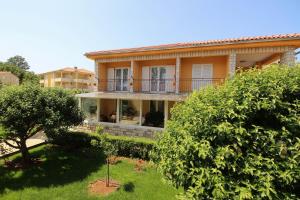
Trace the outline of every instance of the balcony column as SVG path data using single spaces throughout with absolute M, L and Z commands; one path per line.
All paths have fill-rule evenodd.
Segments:
M 95 64 L 94 68 L 95 74 L 96 84 L 97 92 L 99 89 L 98 87 L 99 83 L 99 73 L 98 66 L 98 62 L 99 61 L 95 60 Z
M 294 49 L 291 49 L 287 51 L 282 53 L 281 57 L 280 58 L 280 64 L 283 65 L 291 66 L 295 64 L 295 53 Z
M 180 91 L 179 89 L 180 87 L 180 73 L 181 63 L 181 59 L 180 57 L 176 57 L 176 64 L 175 68 L 176 66 L 175 73 L 175 82 L 176 88 L 175 86 L 176 90 L 177 95 Z
M 229 54 L 228 57 L 228 73 L 229 77 L 233 77 L 235 73 L 236 67 L 236 54 L 237 53 L 233 52 Z
M 132 60 L 131 61 L 130 71 L 129 75 L 130 73 L 129 86 L 129 91 L 132 92 L 134 91 L 133 82 L 134 68 L 136 64 L 136 62 Z

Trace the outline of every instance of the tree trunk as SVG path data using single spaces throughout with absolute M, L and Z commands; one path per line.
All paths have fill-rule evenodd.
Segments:
M 109 173 L 109 158 L 107 158 L 107 176 L 106 187 L 109 187 L 109 178 L 110 180 Z
M 31 162 L 31 160 L 28 149 L 26 145 L 26 139 L 21 139 L 20 142 L 20 150 L 22 157 L 23 162 L 26 164 L 32 163 Z

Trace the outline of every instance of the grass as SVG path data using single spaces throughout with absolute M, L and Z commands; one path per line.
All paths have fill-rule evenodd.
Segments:
M 57 147 L 53 147 L 46 145 L 31 150 L 32 156 L 41 158 L 43 162 L 40 164 L 27 169 L 15 171 L 9 170 L 3 167 L 3 161 L 0 165 L 0 199 L 11 200 L 18 199 L 27 200 L 35 200 L 60 199 L 65 200 L 70 199 L 74 200 L 95 199 L 106 199 L 110 200 L 117 199 L 132 200 L 136 199 L 141 200 L 145 199 L 149 200 L 154 199 L 156 200 L 161 199 L 175 199 L 175 195 L 182 192 L 164 183 L 154 167 L 147 167 L 145 171 L 137 173 L 134 169 L 134 164 L 125 160 L 121 161 L 115 165 L 111 166 L 111 175 L 112 179 L 117 180 L 122 184 L 121 188 L 116 192 L 105 197 L 94 196 L 88 193 L 88 187 L 89 183 L 105 177 L 106 173 L 105 159 L 101 154 L 89 149 L 71 150 L 67 151 Z M 10 159 L 18 159 L 17 155 Z

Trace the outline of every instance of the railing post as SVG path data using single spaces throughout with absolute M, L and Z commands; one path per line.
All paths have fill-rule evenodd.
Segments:
M 180 76 L 181 60 L 181 58 L 180 57 L 176 57 L 176 65 L 175 74 L 176 72 L 175 76 L 176 80 L 175 78 L 176 83 L 175 81 L 176 87 L 176 92 L 177 94 L 181 91 L 179 89 L 180 87 L 180 82 L 179 84 Z

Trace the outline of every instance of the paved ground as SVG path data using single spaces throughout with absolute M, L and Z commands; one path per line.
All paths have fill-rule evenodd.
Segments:
M 31 147 L 39 144 L 44 143 L 47 138 L 44 133 L 43 134 L 42 132 L 35 135 L 26 141 L 27 147 Z M 13 153 L 18 151 L 18 149 L 13 148 L 9 146 L 4 143 L 0 143 L 0 157 L 4 156 L 4 155 Z M 13 142 L 9 142 L 12 143 L 13 145 Z

